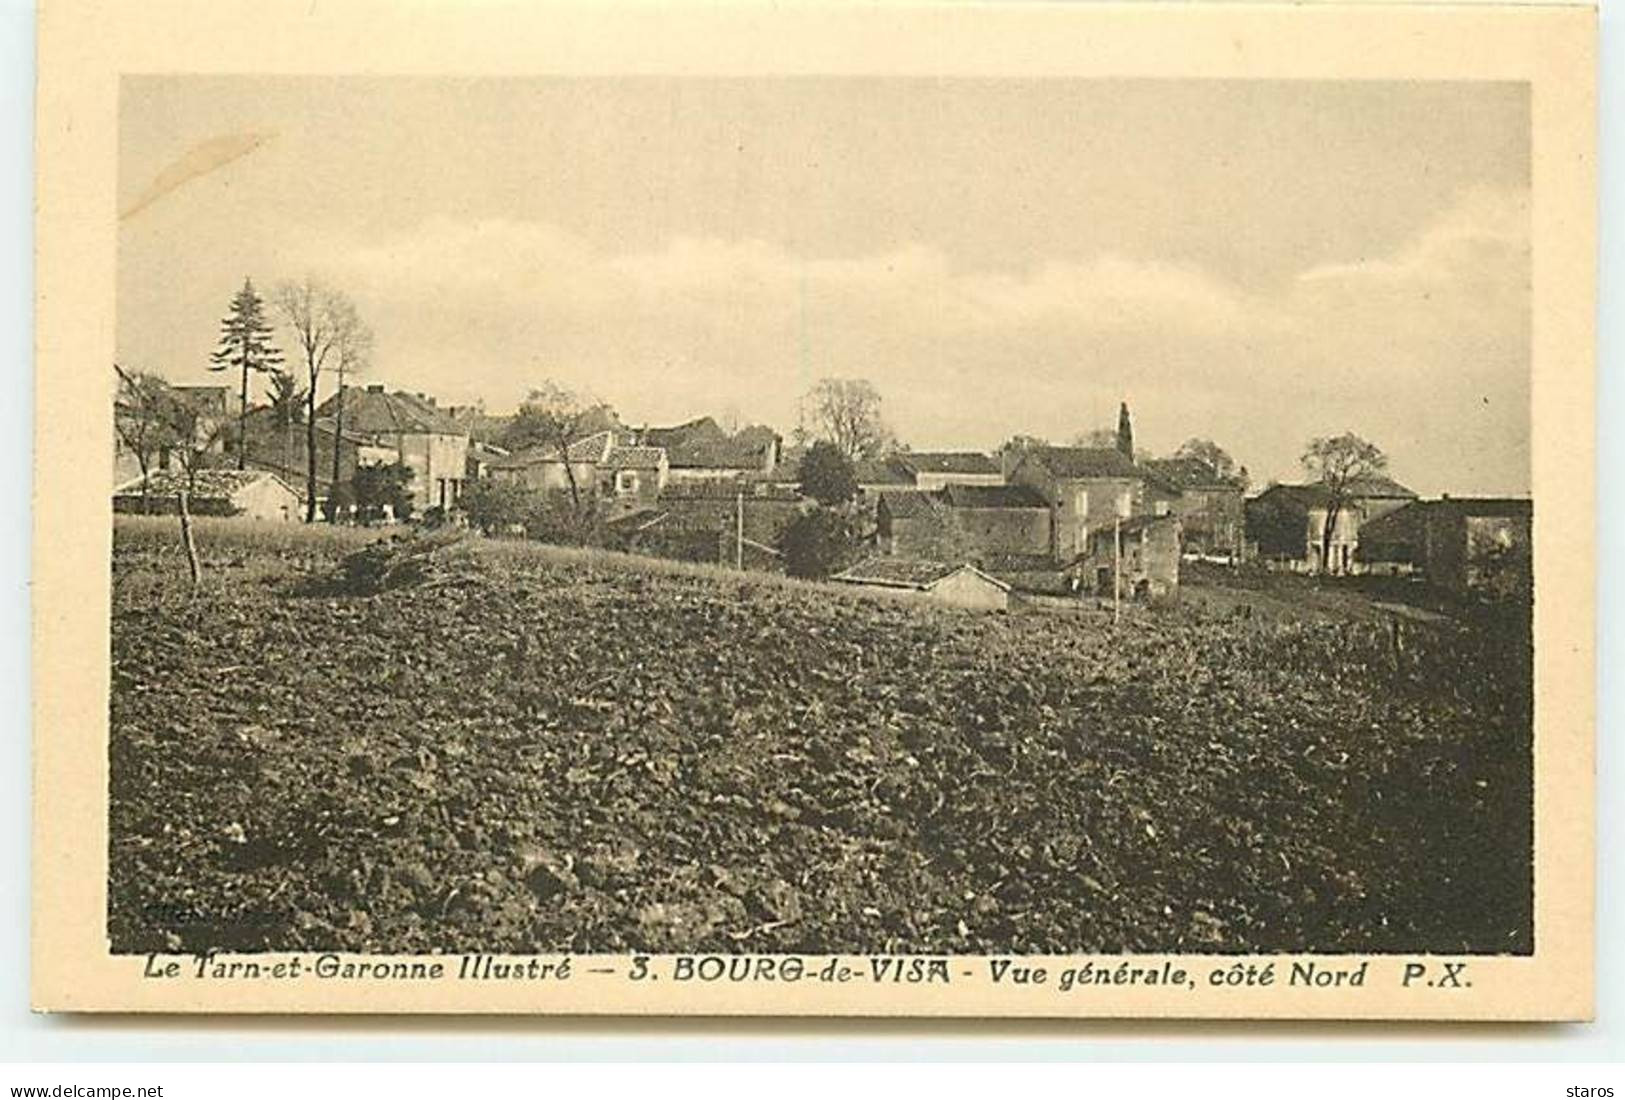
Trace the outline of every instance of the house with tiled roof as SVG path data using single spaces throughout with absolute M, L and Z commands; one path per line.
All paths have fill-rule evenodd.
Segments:
M 507 455 L 492 455 L 484 461 L 488 476 L 521 484 L 530 489 L 547 492 L 570 492 L 573 483 L 576 492 L 585 497 L 594 497 L 619 512 L 654 502 L 666 484 L 669 470 L 666 449 L 659 447 L 622 444 L 616 431 L 604 429 L 570 443 L 562 456 L 555 444 L 537 444 Z
M 1234 559 L 1240 558 L 1245 540 L 1245 486 L 1240 478 L 1223 476 L 1208 462 L 1196 457 L 1177 457 L 1166 459 L 1149 459 L 1140 464 L 1178 492 L 1170 500 L 1170 512 L 1181 519 L 1185 552 L 1202 555 L 1221 555 Z
M 342 431 L 375 446 L 391 448 L 414 474 L 407 487 L 413 496 L 414 512 L 420 514 L 434 507 L 449 508 L 456 503 L 468 471 L 469 427 L 440 409 L 432 395 L 387 390 L 379 383 L 361 387 L 347 387 L 317 408 L 317 415 L 342 425 Z
M 1023 450 L 1009 474 L 1010 483 L 1029 487 L 1047 502 L 1051 516 L 1049 554 L 1056 563 L 1065 563 L 1090 550 L 1090 533 L 1132 516 L 1170 514 L 1179 491 L 1159 475 L 1116 448 L 1037 446 Z
M 211 468 L 196 471 L 190 478 L 180 470 L 157 470 L 145 478 L 138 477 L 116 487 L 113 492 L 113 509 L 119 513 L 173 514 L 179 512 L 181 491 L 186 491 L 188 512 L 198 515 L 231 516 L 257 520 L 294 521 L 302 516 L 301 497 L 287 482 L 274 474 L 256 469 Z
M 626 433 L 626 443 L 663 448 L 666 452 L 670 479 L 674 481 L 705 480 L 729 480 L 745 477 L 760 479 L 773 473 L 780 465 L 781 438 L 770 429 L 759 425 L 750 426 L 730 434 L 708 416 L 669 427 L 647 427 Z
M 1171 514 L 1140 514 L 1092 527 L 1088 533 L 1086 550 L 1066 566 L 1064 572 L 1075 581 L 1072 589 L 1104 597 L 1142 599 L 1166 594 L 1178 586 L 1182 543 L 1181 518 Z
M 979 610 L 1008 610 L 1012 592 L 1008 584 L 969 564 L 883 556 L 868 559 L 831 578 L 836 583 L 863 588 L 869 588 L 964 608 Z
M 1416 499 L 1416 494 L 1389 477 L 1374 477 L 1351 482 L 1332 526 L 1329 542 L 1325 541 L 1327 521 L 1334 497 L 1323 483 L 1274 484 L 1247 501 L 1245 507 L 1247 537 L 1264 563 L 1301 572 L 1358 573 L 1366 570 L 1357 553 L 1362 525 L 1393 513 Z

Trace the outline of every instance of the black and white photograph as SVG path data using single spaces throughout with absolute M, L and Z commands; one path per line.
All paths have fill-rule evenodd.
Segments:
M 1531 95 L 1519 81 L 607 76 L 545 77 L 125 75 L 118 90 L 115 362 L 106 364 L 113 420 L 106 940 L 115 955 L 312 952 L 364 955 L 1528 955 L 1534 950 L 1531 380 Z

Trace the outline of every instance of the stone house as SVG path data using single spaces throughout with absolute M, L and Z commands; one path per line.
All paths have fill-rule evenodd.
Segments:
M 599 499 L 612 512 L 626 511 L 646 506 L 658 500 L 667 483 L 669 472 L 667 451 L 660 447 L 611 445 L 598 466 L 596 491 Z
M 983 561 L 999 561 L 1018 558 L 1027 559 L 1047 553 L 1049 549 L 1051 516 L 1047 501 L 1029 485 L 989 485 L 949 484 L 936 495 L 945 504 L 966 541 L 975 548 Z
M 1122 598 L 1141 598 L 1164 595 L 1178 587 L 1182 540 L 1182 521 L 1176 515 L 1138 515 L 1092 528 L 1088 537 L 1088 549 L 1066 568 L 1077 590 L 1092 592 L 1099 596 L 1112 596 L 1119 586 Z
M 1109 529 L 1114 521 L 1140 515 L 1168 515 L 1178 493 L 1116 448 L 1033 447 L 1021 453 L 1010 473 L 1010 483 L 1029 487 L 1046 502 L 1052 516 L 1049 555 L 1056 563 L 1064 563 L 1089 552 L 1089 533 L 1104 526 Z
M 488 476 L 543 492 L 569 492 L 572 481 L 582 496 L 590 496 L 598 490 L 600 468 L 605 466 L 615 442 L 612 431 L 603 430 L 573 441 L 562 455 L 552 444 L 538 444 L 503 455 L 486 454 L 484 466 Z
M 469 442 L 468 428 L 438 408 L 435 399 L 420 393 L 387 392 L 382 384 L 370 384 L 364 387 L 348 387 L 322 404 L 317 411 L 318 417 L 342 422 L 344 432 L 372 446 L 390 448 L 414 474 L 407 486 L 413 497 L 414 513 L 420 515 L 434 506 L 447 510 L 456 503 L 467 475 Z
M 1358 560 L 1368 572 L 1420 572 L 1431 585 L 1461 595 L 1476 593 L 1504 597 L 1529 594 L 1532 583 L 1532 503 L 1523 498 L 1445 498 L 1429 501 L 1418 500 L 1363 525 L 1359 537 Z
M 1212 465 L 1198 458 L 1150 459 L 1141 465 L 1180 492 L 1170 502 L 1170 511 L 1181 519 L 1184 552 L 1240 559 L 1245 539 L 1245 495 L 1243 483 L 1238 479 L 1221 476 Z
M 262 470 L 204 469 L 196 472 L 188 499 L 188 511 L 197 515 L 230 516 L 256 520 L 293 521 L 302 517 L 301 497 L 290 485 L 274 474 Z M 165 470 L 152 473 L 145 481 L 139 477 L 116 487 L 113 493 L 113 510 L 119 513 L 145 513 L 173 514 L 179 511 L 179 492 L 186 484 L 184 472 Z
M 1258 556 L 1267 563 L 1300 572 L 1322 572 L 1322 541 L 1331 498 L 1324 484 L 1312 483 L 1295 485 L 1275 484 L 1246 502 L 1247 538 L 1256 544 Z M 1365 572 L 1357 553 L 1362 525 L 1394 512 L 1416 499 L 1415 493 L 1389 478 L 1374 478 L 1352 483 L 1333 527 L 1324 571 L 1336 575 Z
M 905 489 L 878 493 L 875 505 L 875 524 L 876 548 L 883 554 L 909 556 L 918 554 L 932 543 L 945 522 L 944 505 L 931 493 Z
M 702 417 L 674 427 L 646 428 L 626 433 L 619 443 L 663 448 L 668 456 L 669 478 L 674 481 L 699 480 L 731 480 L 746 476 L 765 476 L 773 473 L 779 466 L 783 441 L 771 429 L 761 426 L 750 426 L 730 435 L 710 417 Z
M 976 610 L 1009 610 L 1012 590 L 1008 584 L 970 565 L 892 557 L 874 557 L 866 560 L 831 578 L 836 583 L 887 591 L 927 601 Z

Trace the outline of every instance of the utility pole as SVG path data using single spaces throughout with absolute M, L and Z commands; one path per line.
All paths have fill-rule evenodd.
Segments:
M 743 488 L 742 484 L 737 487 L 736 504 L 736 568 L 743 570 L 743 547 L 744 543 L 743 528 Z
M 1121 528 L 1121 517 L 1117 515 L 1114 519 L 1114 565 L 1113 588 L 1113 619 L 1114 625 L 1120 622 L 1121 610 L 1121 563 L 1122 551 Z

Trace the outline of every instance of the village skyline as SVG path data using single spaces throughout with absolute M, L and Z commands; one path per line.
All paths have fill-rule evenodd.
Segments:
M 473 81 L 130 78 L 122 93 L 118 357 L 187 384 L 219 382 L 206 368 L 226 305 L 247 274 L 264 290 L 311 273 L 350 295 L 378 338 L 368 381 L 503 413 L 546 379 L 603 399 L 632 424 L 673 424 L 707 414 L 794 432 L 798 399 L 822 376 L 870 379 L 897 436 L 918 450 L 991 450 L 1018 433 L 1063 442 L 1112 424 L 1119 401 L 1130 401 L 1143 448 L 1164 455 L 1192 436 L 1217 440 L 1261 483 L 1301 479 L 1300 455 L 1309 439 L 1353 430 L 1382 446 L 1398 476 L 1424 493 L 1528 494 L 1529 288 L 1527 91 L 1514 86 L 1191 84 L 1175 82 L 919 82 L 829 81 Z

